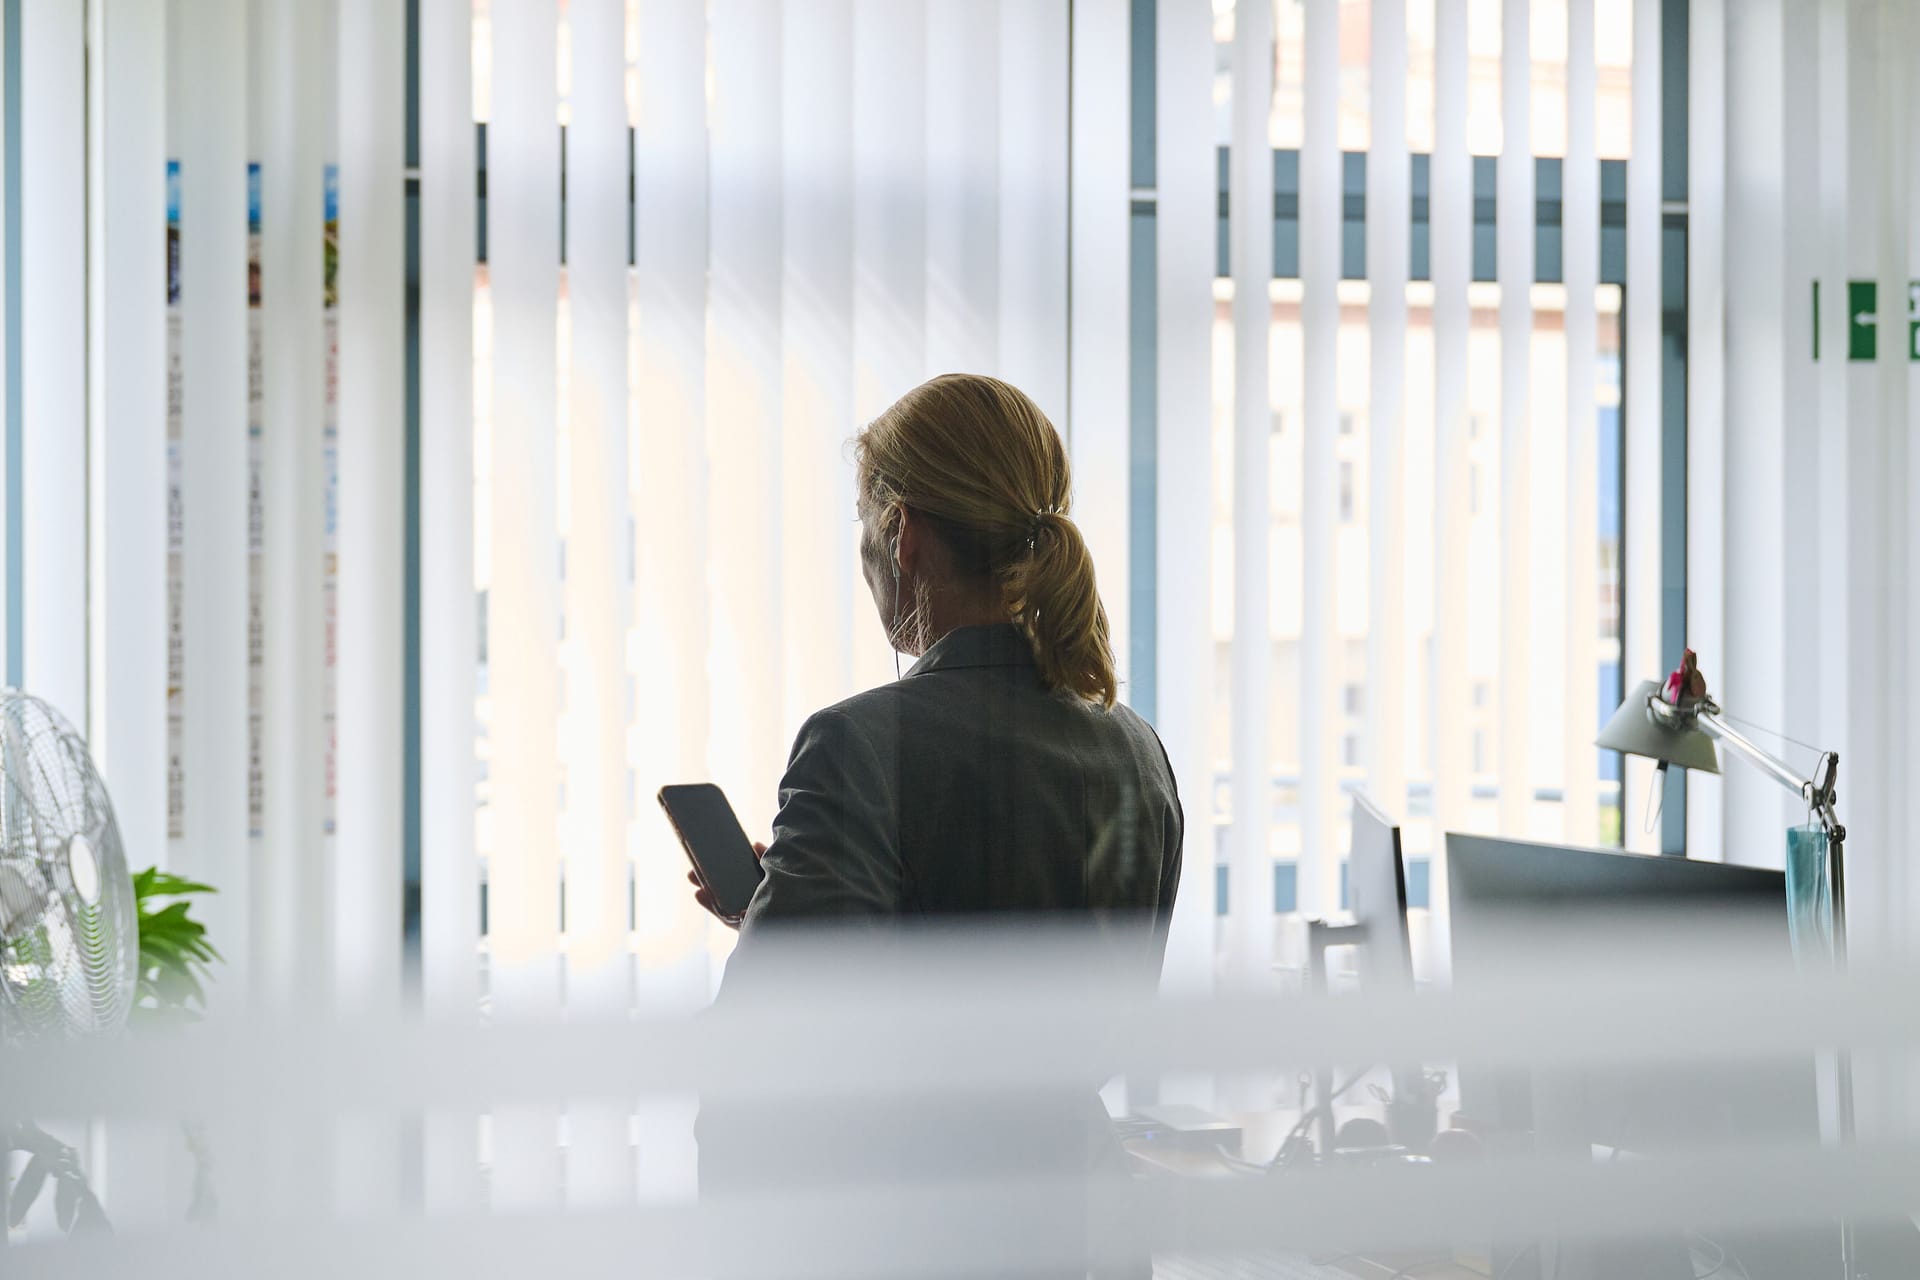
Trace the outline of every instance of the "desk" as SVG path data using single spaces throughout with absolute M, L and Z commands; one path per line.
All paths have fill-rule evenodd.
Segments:
M 1488 1280 L 1489 1271 L 1449 1259 L 1442 1250 L 1404 1254 L 1354 1255 L 1318 1263 L 1306 1255 L 1278 1253 L 1203 1259 L 1174 1256 L 1155 1256 L 1154 1280 L 1398 1280 Z M 1218 1152 L 1135 1139 L 1123 1143 L 1136 1175 L 1206 1180 L 1254 1177 L 1224 1160 Z M 1236 1114 L 1229 1117 L 1242 1128 L 1238 1158 L 1262 1162 L 1269 1160 L 1299 1117 L 1296 1109 Z
M 1488 1280 L 1488 1273 L 1430 1254 L 1385 1255 L 1331 1259 L 1321 1264 L 1302 1254 L 1267 1254 L 1223 1259 L 1192 1259 L 1176 1257 L 1155 1257 L 1154 1280 Z

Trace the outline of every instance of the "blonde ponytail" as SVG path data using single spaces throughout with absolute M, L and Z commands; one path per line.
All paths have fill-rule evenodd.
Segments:
M 1063 512 L 1039 513 L 1032 556 L 1010 563 L 1003 577 L 1014 622 L 1027 634 L 1044 680 L 1050 687 L 1070 689 L 1082 697 L 1111 707 L 1118 698 L 1107 615 L 1098 594 L 1093 560 L 1078 526 Z
M 1093 560 L 1078 528 L 1070 518 L 1071 476 L 1061 436 L 1032 399 L 1009 384 L 986 376 L 950 374 L 920 385 L 878 416 L 855 440 L 861 500 L 879 507 L 900 503 L 930 516 L 964 571 L 997 579 L 1011 621 L 1027 636 L 1044 683 L 1110 708 L 1117 699 L 1117 688 L 1107 615 L 1099 596 Z

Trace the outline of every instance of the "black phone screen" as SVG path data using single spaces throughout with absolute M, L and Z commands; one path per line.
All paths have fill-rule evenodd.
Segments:
M 730 919 L 740 919 L 762 877 L 759 860 L 722 790 L 711 783 L 662 786 L 658 798 L 721 916 Z

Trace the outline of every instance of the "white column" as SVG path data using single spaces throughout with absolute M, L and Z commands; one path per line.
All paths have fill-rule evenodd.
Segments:
M 1339 5 L 1333 0 L 1308 0 L 1305 22 L 1304 132 L 1300 166 L 1300 247 L 1304 371 L 1302 645 L 1300 676 L 1302 802 L 1302 846 L 1297 866 L 1299 911 L 1311 918 L 1333 908 L 1337 896 L 1338 762 L 1335 692 L 1340 682 L 1336 606 L 1338 466 L 1338 417 L 1336 371 L 1339 323 L 1338 287 L 1341 269 L 1342 163 L 1338 139 Z
M 1183 993 L 1203 993 L 1211 988 L 1213 965 L 1214 833 L 1211 762 L 1208 741 L 1214 661 L 1210 622 L 1210 355 L 1215 257 L 1215 168 L 1211 103 L 1212 53 L 1210 9 L 1202 0 L 1162 0 L 1157 9 L 1158 401 L 1157 729 L 1170 759 L 1186 813 L 1183 869 L 1162 984 Z
M 1127 117 L 1129 100 L 1130 24 L 1126 0 L 1080 0 L 1072 6 L 1072 139 L 1069 151 L 1072 191 L 1069 387 L 1070 414 L 1066 424 L 1076 490 L 1075 515 L 1094 559 L 1120 676 L 1122 700 L 1129 700 L 1130 594 L 1130 429 L 1126 379 L 1116 374 L 1128 367 L 1130 274 L 1129 223 L 1129 131 L 1118 124 Z
M 1531 367 L 1533 318 L 1530 295 L 1535 273 L 1535 184 L 1530 125 L 1531 66 L 1529 0 L 1503 0 L 1501 77 L 1502 147 L 1497 164 L 1497 268 L 1501 346 L 1500 539 L 1500 677 L 1494 690 L 1500 718 L 1498 757 L 1500 833 L 1517 839 L 1529 835 L 1533 792 L 1531 724 L 1537 692 L 1530 688 L 1533 627 L 1531 460 Z
M 1468 343 L 1471 321 L 1468 294 L 1472 265 L 1472 188 L 1467 119 L 1468 85 L 1467 0 L 1437 0 L 1435 19 L 1435 143 L 1430 172 L 1430 256 L 1433 291 L 1435 424 L 1434 517 L 1432 552 L 1434 640 L 1432 738 L 1435 837 L 1430 868 L 1431 918 L 1446 926 L 1445 832 L 1464 830 L 1469 803 L 1470 731 L 1468 727 L 1468 582 L 1469 486 Z M 1448 955 L 1443 939 L 1434 948 L 1437 955 Z
M 998 367 L 1001 375 L 1028 393 L 1055 425 L 1064 431 L 1068 416 L 1068 369 L 1070 9 L 1065 0 L 1000 0 L 998 151 L 999 155 Z M 1126 137 L 1124 109 L 1106 123 L 1117 139 Z M 1125 261 L 1125 243 L 1121 243 L 1116 261 Z
M 873 628 L 870 615 L 855 621 L 856 608 L 870 608 L 864 583 L 858 581 L 852 468 L 844 444 L 856 426 L 853 385 L 853 45 L 851 0 L 824 0 L 796 9 L 780 30 L 783 41 L 781 130 L 783 275 L 780 328 L 785 355 L 782 408 L 782 560 L 784 581 L 809 584 L 809 589 L 783 592 L 783 633 L 787 657 L 781 744 L 790 743 L 805 717 L 853 692 L 852 648 L 854 627 Z
M 1233 119 L 1230 156 L 1230 260 L 1234 289 L 1233 635 L 1231 657 L 1232 838 L 1227 942 L 1229 975 L 1237 985 L 1258 990 L 1270 983 L 1274 932 L 1270 821 L 1272 805 L 1270 717 L 1273 647 L 1269 602 L 1272 516 L 1270 458 L 1273 429 L 1269 359 L 1272 312 L 1274 166 L 1268 136 L 1274 70 L 1272 5 L 1266 0 L 1248 0 L 1236 7 L 1233 58 Z
M 1662 96 L 1662 28 L 1660 0 L 1635 0 L 1632 77 L 1633 115 L 1630 159 L 1627 168 L 1627 279 L 1625 297 L 1625 369 L 1624 640 L 1623 695 L 1644 679 L 1661 679 L 1678 656 L 1662 653 L 1662 439 L 1663 435 L 1662 322 L 1662 113 L 1654 108 Z M 1658 851 L 1658 828 L 1647 830 L 1648 794 L 1654 780 L 1653 762 L 1631 755 L 1625 760 L 1622 808 L 1624 846 L 1631 851 L 1647 853 Z
M 475 701 L 478 646 L 474 569 L 473 324 L 476 246 L 475 135 L 472 101 L 471 0 L 424 0 L 420 16 L 421 400 L 420 541 L 422 965 L 423 1011 L 432 1021 L 472 1025 L 478 1014 Z M 425 1120 L 424 1207 L 431 1213 L 471 1210 L 480 1204 L 476 1117 L 469 1112 L 431 1112 Z
M 781 21 L 776 0 L 717 0 L 709 13 L 713 71 L 709 276 L 708 433 L 713 493 L 708 522 L 712 564 L 712 709 L 711 777 L 726 790 L 748 833 L 769 840 L 790 740 L 781 741 L 783 652 L 777 627 L 782 616 L 780 558 L 782 349 L 781 320 L 782 250 L 780 189 Z
M 1595 0 L 1568 0 L 1567 148 L 1563 168 L 1563 275 L 1567 296 L 1565 317 L 1567 357 L 1564 517 L 1566 530 L 1565 686 L 1563 692 L 1563 829 L 1566 842 L 1587 847 L 1598 842 L 1598 768 L 1593 739 L 1598 731 L 1598 438 L 1596 392 L 1598 356 L 1599 218 L 1600 170 L 1596 147 Z
M 64 0 L 21 0 L 20 202 L 22 227 L 20 371 L 22 403 L 22 683 L 25 690 L 48 701 L 81 731 L 88 725 L 87 431 L 86 304 L 86 77 L 83 6 Z
M 237 1004 L 245 998 L 251 966 L 247 821 L 246 559 L 247 549 L 246 14 L 242 0 L 209 0 L 174 10 L 168 38 L 172 124 L 182 173 L 180 252 L 184 429 L 182 443 L 184 690 L 183 701 L 184 829 L 169 858 L 171 868 L 219 888 L 202 910 L 226 960 L 215 998 Z
M 494 316 L 492 583 L 488 611 L 489 685 L 493 702 L 492 847 L 489 878 L 492 998 L 496 1018 L 551 1018 L 560 1000 L 557 716 L 560 600 L 555 441 L 560 168 L 556 78 L 557 10 L 551 0 L 499 0 L 492 13 L 495 60 L 488 154 L 489 264 Z M 492 1197 L 497 1210 L 557 1205 L 560 1189 L 555 1109 L 550 1103 L 496 1108 Z
M 929 376 L 953 371 L 1002 375 L 1000 334 L 1000 213 L 1002 6 L 993 0 L 925 0 L 926 49 L 937 52 L 925 59 L 925 135 L 922 160 L 926 173 L 926 368 Z M 1014 132 L 1034 127 L 1033 122 L 1017 118 L 1009 123 Z
M 625 90 L 624 4 L 619 0 L 574 0 L 568 12 L 572 45 L 571 122 L 568 133 L 567 280 L 571 322 L 569 526 L 565 599 L 568 638 L 576 650 L 565 710 L 568 802 L 574 816 L 566 877 L 567 1007 L 574 1017 L 613 1020 L 625 1015 L 629 1003 L 627 686 L 628 562 L 627 180 L 629 152 Z M 613 1097 L 568 1103 L 567 1200 L 574 1207 L 620 1206 L 634 1197 L 627 1101 Z M 747 494 L 736 514 L 749 517 L 759 495 Z
M 1406 820 L 1405 691 L 1407 687 L 1405 538 L 1406 450 L 1404 441 L 1408 282 L 1410 271 L 1411 172 L 1406 129 L 1407 31 L 1405 0 L 1373 0 L 1370 69 L 1371 144 L 1367 156 L 1367 273 L 1369 281 L 1370 395 L 1369 486 L 1369 591 L 1365 709 L 1367 727 L 1369 792 L 1397 822 Z

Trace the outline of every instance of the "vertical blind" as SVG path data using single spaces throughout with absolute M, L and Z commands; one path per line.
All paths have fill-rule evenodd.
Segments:
M 1898 320 L 1916 271 L 1912 112 L 1920 26 L 1898 0 L 1693 0 L 1684 67 L 1662 64 L 1671 20 L 1659 0 L 1156 0 L 1001 0 L 420 0 L 416 156 L 408 156 L 405 8 L 372 0 L 177 0 L 166 6 L 49 0 L 23 5 L 17 209 L 21 330 L 9 344 L 9 670 L 88 729 L 115 794 L 131 857 L 212 881 L 223 1000 L 273 1009 L 379 1005 L 402 991 L 408 813 L 418 821 L 422 1002 L 438 1018 L 545 1018 L 705 1000 L 728 946 L 684 892 L 681 857 L 649 796 L 664 781 L 721 780 L 752 830 L 767 830 L 786 743 L 806 713 L 893 673 L 857 567 L 848 435 L 905 389 L 948 367 L 997 372 L 1028 388 L 1067 434 L 1102 583 L 1131 695 L 1146 684 L 1190 817 L 1169 984 L 1260 983 L 1301 960 L 1298 918 L 1340 908 L 1346 790 L 1365 789 L 1404 822 L 1433 906 L 1444 905 L 1443 832 L 1464 829 L 1645 848 L 1646 768 L 1615 777 L 1588 744 L 1608 699 L 1695 647 L 1736 715 L 1843 753 L 1863 935 L 1902 946 L 1914 685 L 1912 370 Z M 688 1111 L 569 1108 L 428 1116 L 424 1173 L 430 1205 L 596 1203 L 684 1180 Z M 1793 801 L 1741 777 L 1687 780 L 1693 854 L 1775 864 Z M 1877 354 L 1848 361 L 1847 280 L 1878 285 Z M 1133 429 L 1122 369 L 1150 368 L 1152 436 Z M 341 1168 L 376 1168 L 387 1133 L 343 1137 Z M 250 164 L 257 164 L 259 310 L 250 324 Z M 1150 92 L 1152 134 L 1129 137 L 1128 103 Z M 418 365 L 406 366 L 409 288 L 418 287 Z M 1665 151 L 1684 87 L 1686 164 Z M 417 183 L 417 262 L 407 261 L 408 183 Z M 1601 252 L 1623 218 L 1624 263 Z

